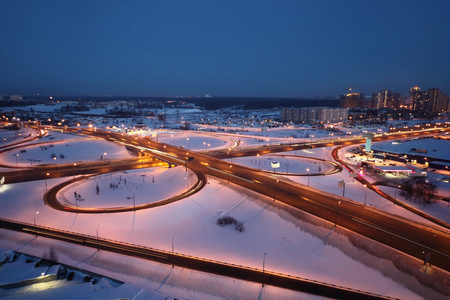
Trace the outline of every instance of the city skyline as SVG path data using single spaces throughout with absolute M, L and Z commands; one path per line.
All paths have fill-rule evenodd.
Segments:
M 407 1 L 362 3 L 355 1 L 337 3 L 332 1 L 314 2 L 287 1 L 275 4 L 269 1 L 229 2 L 225 5 L 217 1 L 180 3 L 171 1 L 157 2 L 132 1 L 127 3 L 103 1 L 81 3 L 73 1 L 58 2 L 2 1 L 0 7 L 5 15 L 0 21 L 0 33 L 3 45 L 0 49 L 1 61 L 0 94 L 50 95 L 202 96 L 208 94 L 214 97 L 336 97 L 347 92 L 351 85 L 353 90 L 367 95 L 386 89 L 405 94 L 415 85 L 425 89 L 438 88 L 446 93 L 450 93 L 450 84 L 446 76 L 450 66 L 450 59 L 446 52 L 450 45 L 449 29 L 446 14 L 450 7 L 448 1 Z

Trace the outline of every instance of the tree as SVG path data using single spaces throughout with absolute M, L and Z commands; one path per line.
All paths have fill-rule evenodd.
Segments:
M 51 247 L 47 253 L 44 253 L 43 257 L 48 260 L 56 262 L 58 259 L 56 253 L 56 252 L 52 246 L 52 249 Z
M 414 198 L 420 202 L 428 203 L 427 204 L 431 203 L 433 198 L 434 198 L 434 194 L 437 188 L 437 184 L 435 180 L 429 179 L 425 177 L 412 177 L 402 181 L 402 190 L 401 195 L 408 199 Z

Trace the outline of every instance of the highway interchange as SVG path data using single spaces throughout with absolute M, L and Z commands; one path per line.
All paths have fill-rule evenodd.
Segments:
M 430 253 L 431 259 L 430 263 L 448 271 L 450 270 L 450 236 L 448 231 L 439 227 L 427 226 L 406 220 L 367 206 L 350 201 L 345 198 L 318 191 L 302 185 L 286 181 L 283 177 L 229 162 L 221 159 L 239 156 L 251 156 L 310 148 L 357 144 L 365 142 L 360 137 L 338 140 L 298 144 L 275 145 L 228 151 L 210 151 L 208 154 L 190 151 L 145 138 L 102 130 L 70 128 L 65 131 L 97 136 L 113 142 L 119 142 L 147 154 L 144 158 L 122 161 L 100 162 L 96 165 L 79 163 L 75 164 L 61 165 L 56 168 L 51 166 L 44 166 L 28 169 L 25 177 L 22 171 L 9 172 L 6 177 L 6 183 L 68 176 L 81 174 L 102 173 L 153 166 L 163 162 L 178 165 L 184 165 L 198 175 L 197 185 L 188 192 L 196 193 L 206 181 L 208 176 L 213 176 L 244 187 L 319 217 L 337 226 L 343 227 L 380 242 L 422 260 Z M 222 270 L 223 274 L 235 274 L 229 276 L 260 282 L 282 286 L 275 274 L 244 275 L 240 272 Z M 58 206 L 56 194 L 60 185 L 48 190 L 44 197 L 45 201 L 54 208 L 79 213 L 100 213 L 94 209 L 84 210 Z M 374 140 L 386 140 L 439 132 L 448 129 L 429 128 L 421 131 L 408 131 L 378 136 Z M 192 262 L 182 262 L 182 255 L 162 254 L 158 252 L 156 261 L 192 267 Z M 162 205 L 182 199 L 186 195 L 178 195 L 158 205 Z M 98 241 L 90 241 L 92 247 L 100 247 Z M 2 220 L 2 227 L 13 227 L 18 225 L 8 225 Z M 328 296 L 337 295 L 337 290 L 328 294 L 320 293 Z M 88 239 L 84 238 L 81 243 L 89 246 Z M 107 250 L 108 244 L 102 242 L 101 248 Z M 209 270 L 213 267 L 197 267 L 197 269 Z M 147 209 L 152 206 L 142 206 L 136 209 Z M 121 253 L 133 251 L 122 248 Z M 70 184 L 76 178 L 61 184 Z M 356 297 L 355 290 L 348 294 Z M 125 209 L 131 210 L 137 208 L 130 207 Z M 367 297 L 373 297 L 368 294 L 362 293 Z M 298 283 L 293 285 L 301 289 Z M 45 235 L 39 228 L 40 235 Z

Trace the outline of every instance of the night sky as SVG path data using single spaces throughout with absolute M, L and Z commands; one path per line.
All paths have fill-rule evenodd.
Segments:
M 436 87 L 450 94 L 450 0 L 370 1 L 301 1 L 190 0 L 186 1 L 99 1 L 77 0 L 33 1 L 0 0 L 0 94 L 48 95 L 183 96 L 204 96 L 299 97 L 335 97 L 345 92 L 349 85 L 354 86 L 354 91 L 370 94 L 384 88 L 405 94 L 414 84 L 424 89 Z

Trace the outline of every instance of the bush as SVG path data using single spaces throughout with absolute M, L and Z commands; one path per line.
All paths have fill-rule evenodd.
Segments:
M 234 218 L 230 216 L 224 216 L 218 219 L 217 220 L 217 224 L 223 226 L 230 225 L 234 225 L 236 230 L 240 232 L 243 232 L 245 228 L 243 224 L 243 222 L 239 222 Z

